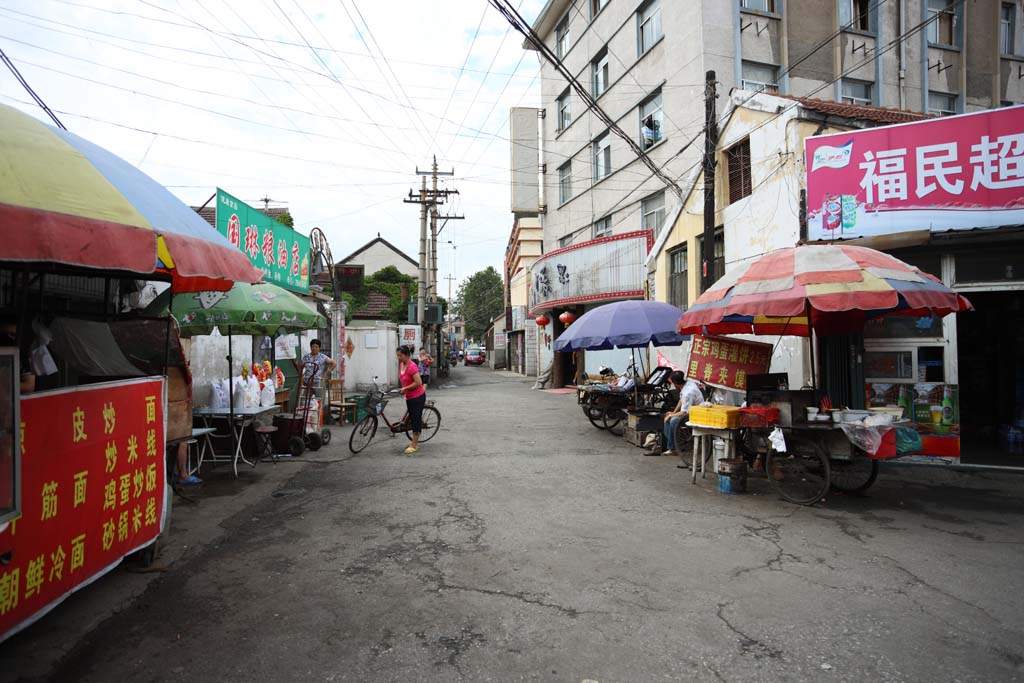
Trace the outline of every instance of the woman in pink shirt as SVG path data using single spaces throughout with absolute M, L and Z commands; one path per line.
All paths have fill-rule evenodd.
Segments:
M 403 453 L 410 455 L 417 452 L 420 434 L 422 430 L 422 415 L 426 400 L 426 390 L 419 372 L 417 364 L 411 357 L 413 353 L 413 348 L 409 346 L 401 346 L 396 351 L 399 362 L 401 391 L 405 396 L 412 435 L 411 444 Z

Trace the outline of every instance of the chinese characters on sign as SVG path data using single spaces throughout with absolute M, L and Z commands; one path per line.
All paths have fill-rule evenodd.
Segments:
M 765 374 L 769 370 L 772 352 L 772 345 L 768 344 L 718 337 L 693 336 L 689 363 L 687 367 L 687 377 L 713 386 L 746 392 L 747 386 L 747 378 L 752 375 Z
M 261 270 L 266 281 L 299 293 L 309 293 L 309 275 L 310 245 L 309 238 L 278 222 L 218 188 L 217 201 L 216 228 L 234 245 L 249 256 L 254 266 Z
M 928 228 L 933 231 L 996 227 L 1024 223 L 1024 107 L 1009 107 L 963 116 L 944 118 L 806 139 L 806 158 L 810 240 L 846 239 Z
M 118 560 L 157 538 L 165 502 L 165 465 L 162 446 L 164 439 L 163 379 L 150 379 L 92 385 L 72 390 L 23 397 L 21 407 L 24 431 L 21 483 L 23 494 L 22 516 L 0 533 L 0 552 L 11 552 L 11 562 L 0 566 L 0 639 L 42 609 L 114 565 Z M 139 448 L 145 439 L 147 449 Z

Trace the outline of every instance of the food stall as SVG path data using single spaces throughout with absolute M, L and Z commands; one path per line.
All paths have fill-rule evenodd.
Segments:
M 764 467 L 770 483 L 787 499 L 804 505 L 819 501 L 836 482 L 832 475 L 834 469 L 840 476 L 842 487 L 853 490 L 865 489 L 878 473 L 876 460 L 896 456 L 894 418 L 909 424 L 910 416 L 903 406 L 885 407 L 874 414 L 834 410 L 828 395 L 818 391 L 813 357 L 816 338 L 861 331 L 868 321 L 889 316 L 939 316 L 972 309 L 970 302 L 929 275 L 889 255 L 868 248 L 844 245 L 801 245 L 772 252 L 738 265 L 710 287 L 679 320 L 676 330 L 681 334 L 725 335 L 746 334 L 808 337 L 811 346 L 812 388 L 792 391 L 787 387 L 759 387 L 764 395 L 760 401 L 748 385 L 747 401 L 775 409 L 774 422 L 750 426 L 756 444 L 742 438 L 749 456 L 761 450 L 765 453 Z
M 191 428 L 190 416 L 180 424 L 171 414 L 169 395 L 187 400 L 188 379 L 172 319 L 146 319 L 131 312 L 131 302 L 140 280 L 164 280 L 177 291 L 224 290 L 236 280 L 257 281 L 260 275 L 241 254 L 160 185 L 114 155 L 66 131 L 54 129 L 15 109 L 0 105 L 0 304 L 6 339 L 0 353 L 0 597 L 0 642 L 34 622 L 72 593 L 113 568 L 129 553 L 151 549 L 166 524 L 170 502 L 166 487 L 164 443 L 172 431 Z

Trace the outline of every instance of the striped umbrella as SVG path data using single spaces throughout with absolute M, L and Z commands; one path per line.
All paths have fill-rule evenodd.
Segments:
M 837 244 L 803 245 L 778 250 L 739 264 L 714 284 L 679 319 L 676 330 L 681 334 L 757 334 L 809 336 L 811 327 L 820 334 L 837 334 L 860 331 L 867 320 L 887 315 L 937 316 L 973 309 L 969 301 L 943 285 L 938 279 L 889 255 L 869 248 Z
M 49 263 L 143 275 L 170 275 L 174 291 L 227 291 L 235 281 L 256 283 L 263 277 L 246 256 L 193 211 L 153 179 L 115 155 L 71 133 L 47 125 L 11 107 L 0 105 L 0 254 L 0 262 Z

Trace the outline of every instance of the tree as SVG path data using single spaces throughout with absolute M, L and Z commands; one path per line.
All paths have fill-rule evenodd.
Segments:
M 365 278 L 359 290 L 351 293 L 345 292 L 341 294 L 342 300 L 347 302 L 348 306 L 347 317 L 350 321 L 353 314 L 366 306 L 371 291 L 382 293 L 388 297 L 390 305 L 388 311 L 383 315 L 394 323 L 405 323 L 407 316 L 407 306 L 411 298 L 415 298 L 417 291 L 417 283 L 415 279 L 400 272 L 393 266 L 388 266 Z
M 275 220 L 291 228 L 294 228 L 294 222 L 292 217 L 289 211 L 286 210 L 281 213 L 275 217 Z
M 489 266 L 484 270 L 478 271 L 463 282 L 459 287 L 454 304 L 455 313 L 464 320 L 467 338 L 481 340 L 486 329 L 492 319 L 504 311 L 504 288 L 502 278 L 493 267 Z

